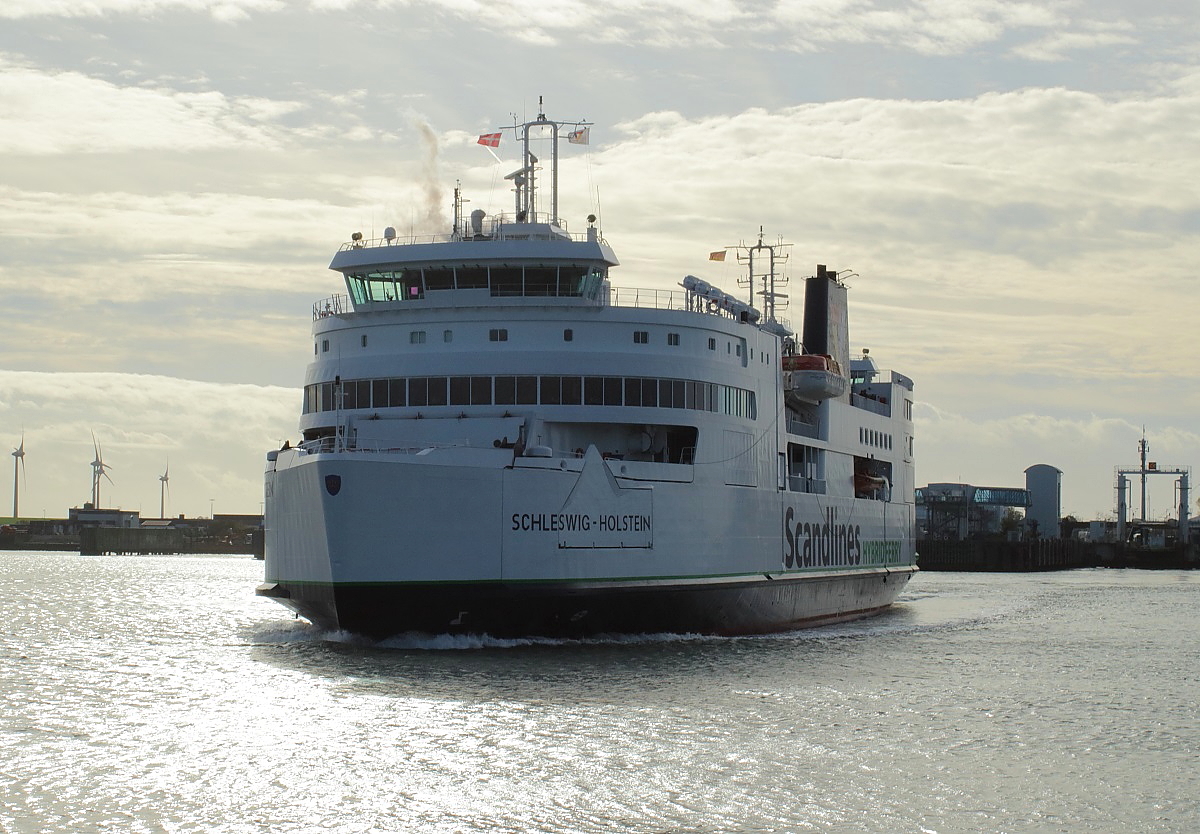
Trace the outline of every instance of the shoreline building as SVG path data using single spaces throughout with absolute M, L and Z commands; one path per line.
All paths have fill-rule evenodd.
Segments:
M 1003 523 L 1010 509 L 1027 509 L 1030 505 L 1030 495 L 1027 489 L 1001 487 L 986 487 L 954 483 L 935 483 L 916 489 L 916 507 L 918 539 L 962 540 L 1004 535 Z
M 1059 538 L 1061 534 L 1061 497 L 1062 471 L 1050 464 L 1036 464 L 1025 469 L 1026 488 L 1030 496 L 1030 505 L 1026 512 L 1027 523 L 1041 538 Z

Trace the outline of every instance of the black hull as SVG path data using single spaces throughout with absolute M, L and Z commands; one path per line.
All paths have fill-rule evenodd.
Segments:
M 257 593 L 274 598 L 320 628 L 345 631 L 377 639 L 408 632 L 490 635 L 496 637 L 580 637 L 602 634 L 679 633 L 738 635 L 770 633 L 830 624 L 871 616 L 887 608 L 906 585 L 915 567 L 843 575 L 803 576 L 722 583 L 587 586 L 561 583 L 474 583 L 435 585 L 381 584 L 331 585 L 264 583 Z

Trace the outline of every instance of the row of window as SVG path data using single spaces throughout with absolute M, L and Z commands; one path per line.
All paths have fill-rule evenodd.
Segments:
M 346 274 L 348 287 L 356 303 L 416 300 L 424 298 L 427 291 L 458 289 L 489 289 L 492 296 L 586 297 L 595 298 L 606 277 L 606 269 L 595 265 L 497 266 L 473 265 L 474 266 L 412 268 L 361 273 L 353 272 Z
M 890 450 L 892 447 L 892 437 L 890 434 L 871 429 L 859 427 L 860 442 L 862 444 Z
M 489 330 L 489 341 L 508 341 L 508 328 L 494 328 Z M 427 340 L 427 332 L 423 330 L 414 330 L 409 332 L 409 339 L 411 344 L 425 344 Z M 642 344 L 649 344 L 649 331 L 633 331 L 633 343 Z M 676 332 L 667 332 L 667 345 L 672 346 L 680 346 L 680 335 Z M 331 347 L 331 341 L 327 338 L 321 341 L 319 350 L 314 344 L 314 354 L 321 352 L 329 352 Z M 563 339 L 568 342 L 573 341 L 573 329 L 568 328 L 563 330 Z M 443 342 L 450 343 L 453 339 L 453 331 L 448 329 L 443 331 Z M 716 338 L 709 337 L 707 346 L 709 350 L 716 350 Z M 367 334 L 361 334 L 361 347 L 367 347 Z M 736 356 L 741 356 L 742 347 L 740 343 L 736 345 Z M 732 351 L 734 346 L 727 342 L 727 350 Z
M 305 414 L 343 409 L 373 409 L 403 407 L 489 405 L 594 405 L 673 408 L 706 411 L 753 419 L 757 418 L 755 392 L 726 385 L 689 380 L 630 377 L 568 376 L 454 376 L 450 377 L 419 377 L 355 380 L 312 384 L 305 387 L 303 409 Z

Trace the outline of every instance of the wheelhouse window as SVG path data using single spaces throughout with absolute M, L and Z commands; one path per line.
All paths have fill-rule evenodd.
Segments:
M 558 267 L 526 267 L 524 277 L 525 296 L 558 296 Z
M 588 298 L 595 298 L 604 279 L 604 272 L 596 267 L 576 265 L 566 265 L 559 268 L 559 294 L 565 296 L 580 296 Z
M 431 291 L 438 290 L 446 290 L 454 288 L 454 268 L 426 268 L 423 270 L 424 276 L 424 281 L 426 289 Z
M 522 266 L 492 266 L 490 270 L 491 292 L 493 296 L 523 296 L 524 283 Z
M 360 273 L 348 273 L 346 277 L 348 289 L 355 303 L 382 302 L 414 300 L 424 297 L 421 269 L 402 269 L 391 271 L 375 271 Z
M 456 276 L 456 284 L 459 289 L 486 289 L 489 284 L 488 268 L 480 266 L 472 267 L 460 267 L 455 270 Z

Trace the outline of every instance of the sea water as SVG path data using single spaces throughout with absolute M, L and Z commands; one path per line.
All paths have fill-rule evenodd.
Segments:
M 66 553 L 0 553 L 0 830 L 15 832 L 850 832 L 1184 832 L 1200 830 L 1200 649 L 1200 573 L 1093 570 L 1038 574 L 918 574 L 893 610 L 866 622 L 768 637 L 725 639 L 657 636 L 579 642 L 403 637 L 377 643 L 315 629 L 253 593 L 263 565 L 247 557 L 89 557 Z

